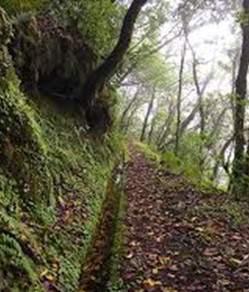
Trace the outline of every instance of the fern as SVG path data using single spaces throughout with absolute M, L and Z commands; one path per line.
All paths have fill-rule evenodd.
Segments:
M 15 271 L 15 281 L 19 282 L 18 279 L 19 278 L 21 287 L 23 282 L 23 284 L 28 286 L 33 285 L 31 286 L 37 287 L 39 280 L 37 277 L 33 264 L 29 258 L 24 254 L 20 245 L 14 238 L 7 234 L 0 234 L 0 263 L 1 271 L 7 271 L 11 268 L 13 272 Z M 10 282 L 5 278 L 3 285 L 5 283 L 9 285 Z M 10 277 L 14 277 L 13 273 Z M 10 288 L 9 286 L 5 288 Z

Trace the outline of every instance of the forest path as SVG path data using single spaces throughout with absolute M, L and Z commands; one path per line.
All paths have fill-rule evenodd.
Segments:
M 126 209 L 123 218 L 122 254 L 118 254 L 120 265 L 118 272 L 121 278 L 122 287 L 111 291 L 134 292 L 152 291 L 157 292 L 180 292 L 196 291 L 205 292 L 222 291 L 249 292 L 249 207 L 244 206 L 243 210 L 247 210 L 247 214 L 240 214 L 240 209 L 227 200 L 227 194 L 203 193 L 197 190 L 185 179 L 180 175 L 174 174 L 160 167 L 148 159 L 137 147 L 130 146 L 130 160 L 127 165 L 125 191 Z M 109 190 L 104 207 L 98 229 L 85 265 L 82 271 L 81 283 L 78 291 L 95 292 L 109 291 L 107 287 L 109 280 L 111 254 L 116 230 L 116 219 L 118 215 L 120 194 Z M 248 221 L 242 221 L 245 217 Z
M 125 253 L 121 261 L 121 277 L 125 285 L 125 291 L 161 291 L 165 292 L 182 291 L 249 291 L 249 222 L 238 225 L 234 224 L 226 209 L 227 195 L 205 194 L 196 190 L 182 177 L 156 167 L 152 162 L 148 161 L 142 153 L 137 150 L 131 149 L 131 160 L 128 166 L 126 191 L 127 199 L 127 211 L 124 221 L 126 228 L 126 233 L 124 237 L 124 249 Z

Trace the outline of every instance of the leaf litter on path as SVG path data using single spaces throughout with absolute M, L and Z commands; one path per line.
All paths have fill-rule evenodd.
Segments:
M 249 291 L 249 221 L 242 225 L 234 226 L 226 212 L 211 212 L 228 199 L 224 195 L 212 194 L 208 195 L 196 190 L 181 176 L 172 174 L 168 171 L 158 169 L 140 153 L 136 150 L 131 150 L 132 159 L 128 166 L 126 191 L 127 199 L 127 213 L 124 220 L 126 227 L 124 248 L 125 252 L 122 258 L 120 272 L 127 291 L 155 291 L 170 292 L 179 291 L 185 292 L 190 291 Z

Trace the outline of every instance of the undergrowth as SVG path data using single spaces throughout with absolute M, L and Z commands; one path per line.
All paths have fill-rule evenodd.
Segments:
M 106 184 L 109 179 L 114 165 L 119 156 L 120 143 L 121 139 L 115 132 L 101 139 L 94 139 L 82 129 L 82 119 L 78 117 L 73 108 L 54 103 L 51 99 L 44 97 L 27 98 L 20 90 L 18 81 L 14 74 L 12 79 L 6 81 L 7 86 L 0 91 L 0 134 L 1 138 L 0 189 L 0 259 L 1 281 L 0 290 L 23 291 L 43 291 L 44 287 L 53 287 L 62 291 L 74 291 L 77 287 L 82 265 L 100 216 L 106 193 Z
M 204 191 L 215 190 L 215 188 L 210 180 L 206 176 L 202 174 L 198 162 L 193 160 L 193 155 L 178 156 L 172 151 L 167 151 L 161 152 L 151 145 L 146 144 L 139 142 L 135 142 L 135 145 L 139 147 L 139 148 L 149 160 L 153 161 L 159 167 L 165 168 L 169 170 L 173 173 L 178 175 L 182 175 L 186 178 L 199 189 Z
M 184 176 L 187 180 L 192 185 L 203 194 L 214 199 L 214 204 L 212 203 L 206 204 L 200 207 L 198 207 L 197 211 L 202 213 L 217 216 L 223 214 L 229 219 L 232 225 L 237 226 L 245 224 L 248 220 L 249 215 L 248 211 L 248 203 L 246 202 L 235 200 L 233 196 L 229 194 L 225 194 L 222 190 L 217 189 L 208 178 L 201 174 L 200 169 L 197 162 L 195 162 L 188 156 L 184 158 L 177 157 L 174 152 L 170 151 L 165 152 L 161 153 L 149 145 L 138 142 L 135 143 L 148 159 L 156 163 L 157 167 L 160 168 L 166 169 L 172 172 L 172 174 L 180 175 Z M 221 201 L 217 205 L 215 202 L 215 196 L 217 196 L 217 201 Z M 226 200 L 222 200 L 223 197 L 226 196 Z
M 11 14 L 15 14 L 28 11 L 36 11 L 40 9 L 46 4 L 49 2 L 46 0 L 5 0 L 1 0 L 1 5 L 7 12 Z
M 139 142 L 136 141 L 135 144 L 144 154 L 148 159 L 155 162 L 159 164 L 161 159 L 161 156 L 159 152 L 150 145 Z
M 124 238 L 125 231 L 123 222 L 126 209 L 126 199 L 125 194 L 123 191 L 123 186 L 121 186 L 122 189 L 115 190 L 118 192 L 118 196 L 120 197 L 119 201 L 118 212 L 116 219 L 114 231 L 114 236 L 113 243 L 111 251 L 111 256 L 109 265 L 110 267 L 109 279 L 107 285 L 107 291 L 112 292 L 117 292 L 126 291 L 124 288 L 120 275 L 121 259 L 124 252 L 123 242 Z

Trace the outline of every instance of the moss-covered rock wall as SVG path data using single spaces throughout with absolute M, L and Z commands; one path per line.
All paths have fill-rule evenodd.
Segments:
M 76 28 L 72 29 L 59 24 L 57 20 L 50 14 L 41 14 L 37 16 L 27 14 L 23 14 L 16 18 L 13 28 L 13 33 L 9 47 L 17 73 L 23 85 L 26 90 L 37 90 L 50 96 L 67 99 L 76 99 L 82 97 L 82 87 L 89 73 L 93 70 L 97 63 L 98 58 L 89 47 L 85 44 Z
M 18 78 L 7 47 L 13 31 L 7 16 L 4 11 L 0 10 L 0 36 L 1 40 L 0 55 L 0 171 L 0 291 L 76 291 L 82 265 L 100 217 L 102 207 L 106 194 L 105 189 L 117 156 L 120 140 L 114 132 L 105 137 L 95 138 L 84 130 L 82 118 L 75 109 L 75 104 L 69 100 L 54 100 L 51 96 L 37 95 L 27 95 L 23 93 L 20 79 Z M 17 70 L 20 77 L 23 75 L 21 67 Z

